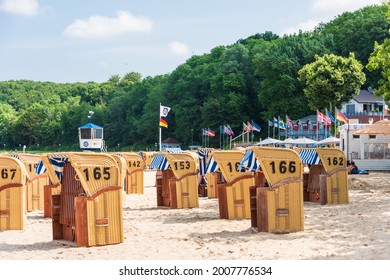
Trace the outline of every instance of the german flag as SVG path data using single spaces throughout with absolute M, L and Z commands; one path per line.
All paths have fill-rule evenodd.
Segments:
M 342 112 L 337 109 L 336 110 L 336 119 L 339 121 L 347 124 L 348 123 L 348 119 Z
M 168 124 L 164 119 L 160 118 L 159 125 L 161 127 L 168 128 Z

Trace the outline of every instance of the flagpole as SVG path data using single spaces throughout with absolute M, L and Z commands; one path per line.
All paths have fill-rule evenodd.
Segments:
M 159 150 L 161 153 L 161 149 L 162 135 L 161 126 L 159 126 Z M 160 111 L 159 116 L 160 116 L 159 120 L 160 122 L 161 114 L 161 104 L 160 102 L 159 113 Z
M 221 139 L 222 133 L 221 129 L 222 129 L 220 124 L 220 136 L 219 141 L 220 139 L 219 143 L 220 141 L 220 147 L 219 147 L 221 150 Z
M 317 114 L 316 119 L 317 124 L 316 137 L 317 142 L 318 140 L 319 126 L 318 117 L 319 113 L 318 115 L 319 110 L 317 110 Z
M 270 137 L 270 124 L 268 119 L 268 137 Z
M 336 137 L 337 126 L 336 111 L 336 106 L 334 111 L 335 113 L 335 118 L 334 116 L 335 120 L 335 124 L 334 133 L 334 137 Z

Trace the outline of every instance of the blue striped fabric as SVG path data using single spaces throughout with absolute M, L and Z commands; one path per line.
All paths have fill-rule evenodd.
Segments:
M 209 153 L 211 153 L 211 150 L 204 150 L 200 149 L 199 151 L 198 149 L 199 161 L 199 171 L 200 175 L 204 176 L 206 172 L 206 167 L 208 162 L 207 161 Z
M 159 166 L 165 157 L 163 154 L 155 154 L 152 159 L 151 163 L 149 165 L 149 169 L 158 169 Z
M 158 154 L 154 155 L 151 162 L 149 166 L 149 169 L 165 170 L 169 168 L 170 166 L 170 165 L 164 154 Z M 184 151 L 179 148 L 168 148 L 165 150 L 169 153 L 185 153 L 185 151 Z
M 315 149 L 301 149 L 299 155 L 301 159 L 303 164 L 308 164 L 312 165 L 321 163 L 320 162 L 320 159 Z
M 57 176 L 60 182 L 62 182 L 62 177 L 63 167 L 64 163 L 69 162 L 68 157 L 64 155 L 62 156 L 49 156 L 49 160 L 51 165 L 52 165 Z M 43 164 L 42 161 L 40 161 L 37 166 L 35 170 L 35 173 L 39 174 L 43 174 L 46 170 L 46 168 Z
M 164 157 L 157 169 L 162 171 L 167 170 L 170 166 L 170 165 L 167 159 L 165 158 L 167 157 Z
M 247 150 L 242 160 L 241 161 L 237 171 L 239 171 L 244 172 L 248 170 L 252 172 L 256 172 L 260 167 L 260 165 L 256 158 L 253 150 Z
M 206 168 L 205 173 L 209 173 L 216 172 L 218 169 L 219 168 L 217 162 L 213 159 L 215 158 L 211 157 L 208 163 Z
M 46 168 L 41 160 L 40 160 L 38 164 L 37 165 L 36 170 L 35 168 L 35 173 L 39 175 L 44 173 L 46 170 Z

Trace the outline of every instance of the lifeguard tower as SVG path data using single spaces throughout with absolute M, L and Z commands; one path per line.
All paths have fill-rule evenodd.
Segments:
M 99 150 L 105 152 L 105 147 L 103 137 L 103 127 L 101 127 L 97 125 L 92 123 L 92 116 L 94 113 L 93 111 L 89 111 L 89 123 L 79 127 L 79 137 L 80 149 L 85 150 Z

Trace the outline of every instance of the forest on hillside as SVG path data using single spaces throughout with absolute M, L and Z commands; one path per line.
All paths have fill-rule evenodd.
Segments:
M 6 150 L 18 149 L 25 144 L 29 150 L 40 149 L 55 149 L 60 146 L 65 150 L 74 150 L 78 148 L 78 127 L 88 122 L 88 111 L 94 111 L 92 122 L 104 127 L 104 137 L 109 151 L 118 148 L 137 151 L 155 148 L 158 137 L 159 104 L 170 107 L 171 111 L 167 117 L 168 128 L 163 128 L 163 138 L 172 137 L 181 142 L 184 148 L 192 144 L 201 144 L 203 127 L 216 131 L 216 137 L 210 137 L 210 147 L 219 147 L 219 127 L 227 123 L 238 135 L 242 130 L 243 122 L 254 121 L 262 127 L 262 131 L 256 134 L 256 138 L 267 136 L 267 122 L 274 117 L 287 115 L 294 120 L 315 113 L 309 106 L 303 90 L 305 85 L 298 78 L 298 70 L 305 65 L 314 61 L 315 55 L 333 54 L 347 58 L 351 52 L 362 65 L 367 65 L 370 55 L 374 49 L 374 42 L 382 43 L 389 35 L 389 24 L 386 14 L 387 6 L 368 6 L 353 12 L 343 13 L 329 22 L 320 24 L 315 30 L 281 37 L 269 31 L 245 38 L 227 46 L 217 46 L 206 54 L 193 56 L 170 73 L 151 77 L 142 77 L 139 73 L 131 72 L 122 77 L 116 75 L 109 77 L 106 82 L 70 83 L 63 84 L 44 81 L 14 80 L 0 82 L 0 144 Z M 369 71 L 365 68 L 366 81 L 362 88 L 376 88 L 380 79 L 380 71 Z

